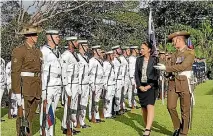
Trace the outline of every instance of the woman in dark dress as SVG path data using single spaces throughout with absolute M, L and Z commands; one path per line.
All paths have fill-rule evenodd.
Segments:
M 148 43 L 143 43 L 141 46 L 141 56 L 137 58 L 136 62 L 135 71 L 135 77 L 138 95 L 141 107 L 142 107 L 142 114 L 144 122 L 146 126 L 143 136 L 149 136 L 150 134 L 152 124 L 154 117 L 154 106 L 157 94 L 157 92 L 155 91 L 158 85 L 158 79 L 159 75 L 158 72 L 153 66 L 157 64 L 158 60 L 157 58 L 150 55 L 152 47 L 150 43 L 146 42 Z

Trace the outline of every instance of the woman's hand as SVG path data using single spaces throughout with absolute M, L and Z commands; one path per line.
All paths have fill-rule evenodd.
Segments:
M 140 86 L 139 89 L 143 92 L 147 91 L 147 89 L 146 91 L 144 86 Z
M 152 88 L 150 87 L 152 86 L 148 85 L 143 88 L 146 90 L 146 91 Z

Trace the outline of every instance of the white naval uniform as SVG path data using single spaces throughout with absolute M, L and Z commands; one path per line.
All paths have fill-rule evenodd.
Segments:
M 90 88 L 89 111 L 89 119 L 93 118 L 92 117 L 92 93 L 95 93 L 94 101 L 95 105 L 95 108 L 97 112 L 94 112 L 95 119 L 100 119 L 98 108 L 99 107 L 98 103 L 100 99 L 100 96 L 102 92 L 103 86 L 103 77 L 104 73 L 103 64 L 102 60 L 98 59 L 97 59 L 94 57 L 92 57 L 89 61 L 89 70 L 90 84 Z
M 81 126 L 85 125 L 85 120 L 87 104 L 88 104 L 89 90 L 89 61 L 87 56 L 82 56 L 79 52 L 78 56 L 79 60 L 79 93 L 81 96 L 80 101 L 80 105 L 78 105 L 80 110 L 81 115 L 79 117 L 79 121 Z
M 123 71 L 123 63 L 121 61 L 121 57 L 123 56 L 119 56 L 119 57 L 114 59 L 113 62 L 115 71 L 116 83 L 115 98 L 114 112 L 115 111 L 119 111 L 121 107 L 120 108 L 121 95 L 122 89 L 124 85 L 124 73 L 122 73 Z
M 116 79 L 115 75 L 114 66 L 112 63 L 113 62 L 106 61 L 105 60 L 103 64 L 104 70 L 104 87 L 106 90 L 106 94 L 105 99 L 107 102 L 105 104 L 104 115 L 105 119 L 107 117 L 111 117 L 112 115 L 112 106 L 113 98 L 115 94 L 116 87 L 115 84 L 116 84 L 115 77 Z
M 5 90 L 6 86 L 5 87 L 6 82 L 5 67 L 5 61 L 2 57 L 0 61 L 2 62 L 0 62 L 1 64 L 0 79 L 0 103 L 1 105 L 1 101 Z
M 134 90 L 132 93 L 133 88 L 131 88 L 131 89 L 128 93 L 128 102 L 130 107 L 135 106 L 136 106 L 135 95 L 137 92 L 135 78 L 134 79 L 135 75 L 135 71 L 136 57 L 132 55 L 129 57 L 129 69 L 130 73 L 131 83 L 132 87 L 134 84 Z M 131 104 L 135 103 L 134 104 L 134 105 Z
M 124 103 L 127 92 L 131 92 L 130 91 L 132 92 L 132 86 L 130 77 L 129 66 L 129 58 L 122 56 L 121 57 L 121 63 L 123 63 L 122 72 L 124 76 L 124 90 L 122 96 L 123 105 L 123 109 L 126 109 L 125 103 Z
M 43 45 L 45 46 L 41 47 L 41 51 L 43 55 L 42 75 L 42 101 L 40 117 L 40 126 L 42 126 L 43 108 L 43 102 L 46 98 L 47 97 L 47 105 L 46 113 L 48 113 L 49 107 L 52 103 L 53 112 L 55 117 L 55 111 L 57 107 L 61 93 L 61 87 L 62 83 L 61 76 L 62 71 L 61 70 L 61 56 L 58 50 L 58 57 L 54 54 L 52 50 L 48 45 Z M 49 136 L 53 136 L 53 125 L 48 129 L 47 127 L 46 131 L 46 135 Z M 50 68 L 50 79 L 48 85 L 47 82 L 47 78 L 49 74 L 49 66 Z M 40 130 L 40 135 L 42 132 L 40 128 Z M 46 89 L 47 91 L 47 96 L 46 95 Z
M 75 52 L 73 53 L 68 50 L 66 50 L 62 55 L 62 77 L 63 83 L 65 87 L 65 100 L 64 113 L 62 121 L 62 127 L 65 129 L 67 129 L 66 121 L 67 117 L 67 110 L 68 96 L 71 96 L 71 102 L 70 109 L 71 107 L 72 120 L 74 120 L 76 125 L 77 120 L 76 119 L 77 110 L 79 90 L 79 60 L 77 55 Z
M 8 94 L 11 88 L 11 61 L 7 63 L 6 68 L 6 78 L 7 86 Z M 11 99 L 10 97 L 11 101 L 11 110 L 10 108 L 11 115 L 17 115 L 17 103 L 16 98 L 14 93 L 12 91 L 11 95 Z

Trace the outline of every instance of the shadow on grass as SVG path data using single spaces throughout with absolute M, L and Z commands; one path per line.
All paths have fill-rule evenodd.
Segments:
M 35 114 L 32 124 L 32 130 L 33 128 L 32 132 L 34 136 L 37 132 L 41 131 L 40 130 L 40 114 Z
M 36 114 L 34 117 L 33 122 L 33 132 L 32 132 L 34 136 L 37 132 L 41 131 L 40 130 L 40 114 Z M 64 110 L 65 109 L 60 107 L 58 108 L 57 109 L 55 114 L 56 118 L 57 118 L 61 121 L 62 121 Z M 56 121 L 55 119 L 55 123 L 59 123 Z
M 134 113 L 128 112 L 129 113 L 125 113 L 130 117 L 124 116 L 119 116 L 114 120 L 117 121 L 118 121 L 127 125 L 131 127 L 137 131 L 138 135 L 142 135 L 144 130 L 142 128 L 135 125 L 134 121 L 135 121 L 139 122 L 137 123 L 143 126 L 144 129 L 145 127 L 145 125 L 143 121 L 142 120 L 142 115 Z M 168 130 L 163 126 L 156 121 L 154 121 L 153 124 L 152 131 L 153 131 L 166 135 L 172 135 L 172 132 Z
M 126 125 L 130 126 L 131 127 L 137 131 L 138 135 L 142 135 L 143 133 L 143 129 L 135 125 L 134 120 L 139 121 L 141 125 L 142 123 L 143 125 L 144 127 L 144 125 L 141 120 L 141 116 L 137 115 L 139 114 L 130 113 L 131 112 L 127 113 L 129 116 L 129 117 L 122 115 L 123 116 L 118 116 L 113 120 L 118 121 L 125 124 Z
M 207 91 L 206 95 L 213 95 L 213 88 L 208 92 Z
M 167 129 L 161 124 L 159 124 L 156 120 L 155 122 L 154 120 L 153 125 L 152 131 L 153 131 L 163 134 L 168 135 L 172 135 L 173 133 L 174 132 L 170 131 Z
M 1 118 L 4 117 L 7 113 L 8 115 L 8 108 L 1 108 Z
M 64 108 L 62 107 L 58 108 L 57 107 L 55 115 L 57 119 L 58 118 L 62 123 L 62 120 L 64 112 Z

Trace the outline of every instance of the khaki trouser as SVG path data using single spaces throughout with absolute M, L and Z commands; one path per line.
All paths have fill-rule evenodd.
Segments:
M 29 124 L 30 132 L 30 136 L 34 135 L 32 133 L 32 124 L 33 118 L 35 114 L 35 112 L 40 101 L 41 100 L 35 97 L 24 96 L 24 114 L 26 119 L 28 120 Z M 17 127 L 16 125 L 17 131 L 17 136 L 19 136 L 19 128 L 20 130 L 19 118 L 17 118 Z
M 175 130 L 181 128 L 180 133 L 183 134 L 187 135 L 189 129 L 189 125 L 190 109 L 190 93 L 188 92 L 176 92 L 173 90 L 169 90 L 168 93 L 167 104 L 167 108 L 170 114 L 173 124 Z M 181 123 L 176 109 L 177 105 L 177 101 L 180 96 L 180 100 L 181 116 Z

